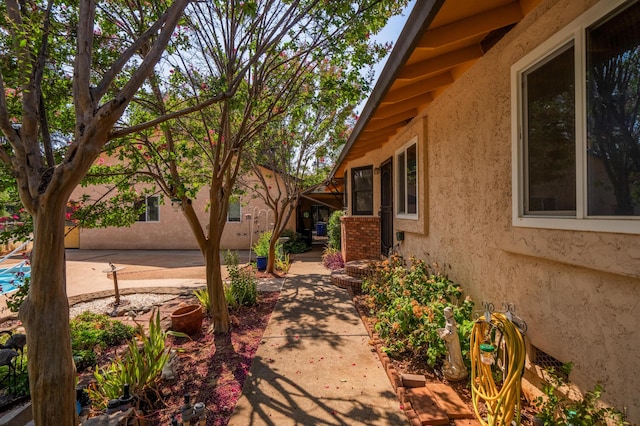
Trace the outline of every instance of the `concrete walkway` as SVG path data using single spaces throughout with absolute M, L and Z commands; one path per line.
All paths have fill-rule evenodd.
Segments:
M 229 423 L 230 426 L 265 425 L 403 425 L 407 421 L 383 367 L 369 342 L 369 337 L 347 292 L 331 284 L 329 272 L 317 261 L 295 261 L 285 280 L 280 298 L 275 308 L 251 367 L 240 398 Z
M 230 426 L 287 425 L 400 425 L 408 424 L 399 402 L 373 346 L 369 345 L 369 337 L 347 292 L 330 283 L 330 272 L 320 264 L 321 249 L 316 248 L 309 252 L 294 256 L 290 271 L 285 278 L 262 284 L 282 286 L 280 298 L 275 308 L 251 367 L 240 398 L 230 421 Z M 110 262 L 125 267 L 119 280 L 119 289 L 171 287 L 181 289 L 205 286 L 203 258 L 198 251 L 174 251 L 66 250 L 67 294 L 78 297 L 98 292 L 113 293 L 113 281 L 105 272 Z M 239 261 L 244 264 L 248 259 L 248 252 L 241 252 Z

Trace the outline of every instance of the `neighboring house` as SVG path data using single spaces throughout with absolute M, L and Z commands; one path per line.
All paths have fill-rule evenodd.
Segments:
M 525 378 L 534 384 L 543 366 L 574 362 L 571 380 L 584 391 L 601 381 L 606 391 L 601 400 L 627 412 L 629 421 L 640 423 L 640 115 L 640 2 L 609 0 L 511 0 L 455 1 L 418 1 L 353 132 L 332 171 L 333 180 L 344 185 L 347 216 L 342 219 L 344 259 L 377 258 L 395 248 L 402 253 L 435 262 L 473 298 L 479 311 L 483 301 L 492 302 L 499 310 L 504 302 L 512 303 L 527 324 L 528 357 Z
M 94 229 L 68 227 L 69 233 L 65 241 L 66 248 L 95 249 L 171 249 L 175 250 L 190 249 L 199 249 L 195 238 L 179 205 L 161 194 L 157 194 L 140 199 L 140 204 L 146 207 L 137 222 L 128 227 L 114 227 Z M 222 250 L 245 250 L 250 248 L 262 232 L 272 229 L 273 213 L 261 200 L 247 193 L 229 202 L 227 218 L 220 245 Z M 199 190 L 198 197 L 192 200 L 195 210 L 203 225 L 208 224 L 209 188 Z M 71 200 L 79 200 L 82 194 L 90 194 L 92 199 L 97 199 L 107 192 L 110 187 L 101 185 L 87 188 L 78 187 L 71 196 Z M 287 229 L 295 230 L 295 216 L 288 224 Z

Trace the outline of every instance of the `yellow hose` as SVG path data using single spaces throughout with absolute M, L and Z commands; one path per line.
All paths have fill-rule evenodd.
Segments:
M 516 415 L 516 424 L 520 425 L 521 375 L 524 367 L 525 357 L 525 348 L 523 336 L 515 325 L 504 315 L 500 313 L 493 313 L 490 320 L 490 324 L 482 317 L 476 322 L 472 330 L 470 343 L 471 357 L 471 375 L 472 401 L 476 415 L 482 426 L 509 426 Z M 491 332 L 491 328 L 497 328 L 497 333 L 501 333 L 506 353 L 506 374 L 500 387 L 496 385 L 492 371 L 492 366 L 482 362 L 480 346 Z M 479 403 L 484 400 L 487 412 L 487 418 L 483 419 L 480 414 Z

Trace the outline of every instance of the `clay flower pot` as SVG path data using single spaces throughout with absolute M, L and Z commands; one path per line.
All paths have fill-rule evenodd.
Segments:
M 182 307 L 176 310 L 171 314 L 172 328 L 174 331 L 181 332 L 191 335 L 196 333 L 201 329 L 203 318 L 202 306 L 198 304 L 199 305 L 190 305 Z

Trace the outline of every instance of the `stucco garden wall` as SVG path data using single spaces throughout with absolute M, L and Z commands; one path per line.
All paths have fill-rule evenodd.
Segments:
M 451 278 L 460 283 L 476 302 L 489 301 L 500 307 L 503 301 L 515 303 L 518 315 L 528 322 L 527 342 L 561 361 L 575 363 L 571 380 L 584 391 L 600 381 L 605 387 L 604 401 L 619 408 L 627 407 L 630 422 L 640 423 L 640 334 L 637 313 L 640 309 L 640 238 L 636 235 L 512 227 L 511 107 L 510 66 L 593 5 L 596 1 L 549 0 L 543 2 L 399 134 L 386 145 L 349 164 L 349 168 L 369 165 L 378 166 L 414 137 L 418 136 L 420 212 L 418 220 L 394 220 L 394 231 L 405 230 L 405 240 L 399 248 L 404 255 L 413 255 L 440 264 Z M 378 211 L 380 186 L 379 176 L 374 174 L 374 212 Z
M 427 167 L 428 187 L 428 211 L 421 212 L 427 220 L 424 233 L 406 232 L 401 252 L 439 263 L 453 280 L 460 283 L 476 302 L 489 301 L 500 307 L 503 301 L 514 303 L 518 313 L 528 324 L 527 341 L 561 361 L 575 363 L 571 380 L 585 391 L 599 381 L 605 386 L 604 401 L 620 408 L 627 407 L 630 421 L 640 422 L 640 323 L 640 236 L 611 233 L 564 231 L 512 227 L 512 195 L 510 66 L 592 5 L 595 1 L 545 0 L 471 68 L 427 108 L 425 118 L 416 118 L 405 133 L 426 129 L 425 140 L 420 141 Z M 400 135 L 393 145 L 398 148 L 409 135 Z M 395 221 L 396 229 L 409 228 L 404 222 Z M 377 153 L 368 160 L 388 154 Z

